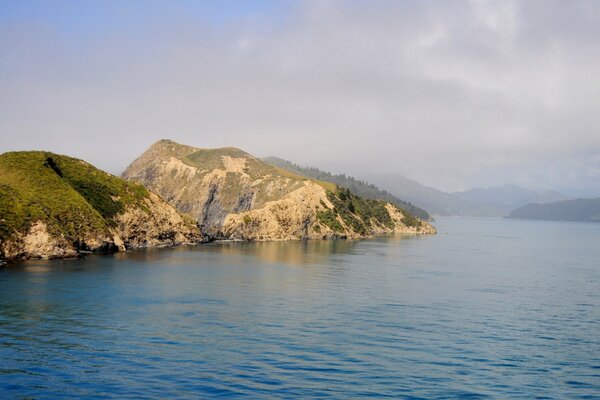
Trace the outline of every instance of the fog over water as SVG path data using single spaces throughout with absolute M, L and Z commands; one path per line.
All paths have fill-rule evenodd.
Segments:
M 403 1 L 265 1 L 173 2 L 147 1 L 47 2 L 21 1 L 0 3 L 0 150 L 46 149 L 83 158 L 110 172 L 120 173 L 128 163 L 153 142 L 164 137 L 201 147 L 238 146 L 258 156 L 275 155 L 299 163 L 355 175 L 393 171 L 447 191 L 512 183 L 536 189 L 555 189 L 574 196 L 600 196 L 600 139 L 598 110 L 600 86 L 600 1 L 471 1 L 457 2 Z

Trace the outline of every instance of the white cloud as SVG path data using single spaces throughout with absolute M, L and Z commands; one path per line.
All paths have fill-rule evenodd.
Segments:
M 124 24 L 81 38 L 53 29 L 52 24 L 15 24 L 3 27 L 0 42 L 0 149 L 46 148 L 79 156 L 116 173 L 154 140 L 165 137 L 204 147 L 234 145 L 260 155 L 278 155 L 298 162 L 356 174 L 368 171 L 393 170 L 446 190 L 513 182 L 571 190 L 598 187 L 597 162 L 600 149 L 598 106 L 600 102 L 600 3 L 593 1 L 564 1 L 374 2 L 308 1 L 273 19 L 254 15 L 214 26 L 181 12 L 148 12 L 131 27 Z

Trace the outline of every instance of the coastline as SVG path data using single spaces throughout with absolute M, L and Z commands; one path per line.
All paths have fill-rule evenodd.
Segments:
M 212 243 L 264 243 L 275 242 L 279 243 L 286 242 L 300 242 L 304 241 L 308 242 L 327 241 L 355 241 L 369 240 L 383 237 L 404 236 L 413 236 L 436 235 L 438 232 L 434 226 L 430 225 L 433 229 L 426 232 L 413 231 L 403 232 L 377 233 L 368 235 L 352 237 L 342 236 L 323 238 L 297 238 L 275 239 L 265 239 L 261 240 L 257 239 L 208 239 L 196 242 L 191 242 L 172 244 L 168 244 L 149 246 L 136 246 L 128 248 L 124 250 L 108 251 L 104 252 L 100 251 L 78 251 L 76 255 L 45 257 L 15 258 L 9 259 L 0 259 L 0 267 L 6 267 L 17 263 L 29 261 L 75 260 L 80 259 L 84 259 L 89 255 L 109 255 L 121 253 L 128 253 L 148 249 L 162 249 L 197 246 L 200 246 Z

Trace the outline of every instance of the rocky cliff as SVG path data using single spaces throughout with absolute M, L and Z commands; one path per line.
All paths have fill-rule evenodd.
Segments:
M 10 152 L 0 155 L 0 259 L 54 258 L 71 257 L 88 252 L 115 252 L 138 247 L 171 245 L 199 241 L 202 237 L 194 221 L 181 215 L 158 196 L 150 192 L 141 185 L 129 182 L 104 172 L 81 160 L 47 152 Z
M 204 149 L 183 145 L 167 140 L 162 140 L 154 144 L 127 168 L 122 177 L 140 183 L 158 194 L 179 211 L 192 217 L 198 222 L 205 236 L 220 239 L 264 240 L 318 239 L 323 238 L 355 238 L 387 233 L 435 233 L 435 228 L 394 205 L 383 201 L 363 199 L 333 184 L 306 178 L 266 163 L 241 150 L 233 148 Z

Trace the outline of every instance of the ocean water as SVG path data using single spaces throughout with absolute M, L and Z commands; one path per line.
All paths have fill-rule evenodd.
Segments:
M 156 249 L 76 260 L 27 262 L 0 268 L 0 398 L 360 398 L 545 398 L 568 399 L 600 398 L 600 224 L 450 218 L 437 220 L 438 236 L 387 237 L 358 241 L 323 241 L 272 243 L 219 243 L 173 249 Z

